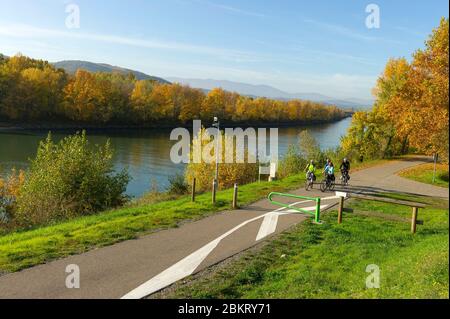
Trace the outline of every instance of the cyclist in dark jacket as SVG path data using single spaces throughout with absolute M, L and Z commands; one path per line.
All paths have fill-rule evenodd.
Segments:
M 347 175 L 348 179 L 350 179 L 349 173 L 350 169 L 350 163 L 347 158 L 344 158 L 340 166 L 340 170 L 342 175 Z

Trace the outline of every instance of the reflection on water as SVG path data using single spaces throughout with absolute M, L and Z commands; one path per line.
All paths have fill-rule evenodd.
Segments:
M 183 172 L 184 164 L 173 164 L 170 160 L 170 149 L 175 142 L 169 140 L 170 130 L 121 130 L 113 132 L 87 132 L 90 144 L 103 144 L 109 139 L 115 151 L 114 161 L 116 170 L 127 168 L 133 180 L 128 185 L 127 193 L 133 196 L 139 196 L 150 189 L 152 182 L 156 182 L 161 189 L 168 185 L 168 176 Z M 34 157 L 39 141 L 46 137 L 47 132 L 16 132 L 0 133 L 0 167 L 6 171 L 12 167 L 21 168 L 27 168 L 29 157 Z M 348 118 L 340 122 L 306 127 L 284 128 L 279 128 L 279 156 L 284 155 L 290 144 L 298 143 L 298 133 L 304 129 L 308 129 L 324 149 L 339 145 L 340 137 L 345 133 L 352 119 Z M 68 133 L 53 132 L 52 136 L 56 140 L 63 138 Z

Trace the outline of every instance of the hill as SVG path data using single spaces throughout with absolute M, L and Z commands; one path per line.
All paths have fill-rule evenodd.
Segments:
M 106 72 L 110 73 L 115 72 L 123 74 L 127 74 L 132 73 L 138 80 L 142 80 L 149 79 L 157 81 L 161 83 L 171 83 L 166 80 L 158 77 L 152 76 L 146 74 L 141 72 L 120 67 L 102 63 L 95 63 L 86 61 L 72 60 L 67 60 L 54 63 L 53 64 L 55 67 L 63 69 L 70 74 L 74 73 L 79 69 L 83 69 L 92 72 Z

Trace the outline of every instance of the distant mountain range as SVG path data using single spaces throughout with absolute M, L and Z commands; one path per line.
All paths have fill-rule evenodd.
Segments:
M 120 67 L 102 63 L 96 63 L 85 61 L 71 60 L 66 61 L 62 61 L 54 63 L 53 64 L 55 67 L 63 69 L 70 74 L 74 74 L 78 69 L 83 69 L 92 72 L 108 72 L 113 73 L 115 72 L 123 74 L 133 73 L 138 80 L 144 80 L 148 79 L 157 81 L 161 83 L 171 83 L 166 80 L 158 77 L 152 76 L 146 74 L 141 72 Z
M 317 93 L 289 93 L 267 85 L 256 85 L 224 80 L 202 79 L 192 79 L 172 77 L 168 77 L 167 80 L 178 83 L 188 85 L 195 88 L 200 88 L 206 90 L 210 90 L 214 88 L 219 87 L 225 90 L 239 93 L 245 95 L 257 97 L 263 97 L 288 100 L 291 99 L 296 99 L 309 100 L 326 104 L 335 105 L 345 108 L 356 108 L 354 109 L 368 108 L 373 105 L 373 101 L 369 100 L 352 98 L 346 99 L 338 99 Z

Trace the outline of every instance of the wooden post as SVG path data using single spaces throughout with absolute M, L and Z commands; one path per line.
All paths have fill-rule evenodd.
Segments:
M 192 189 L 192 202 L 195 202 L 195 194 L 196 182 L 196 178 L 193 178 Z
M 216 196 L 217 184 L 216 179 L 213 180 L 212 189 L 212 204 L 215 204 L 216 202 Z
M 416 233 L 416 228 L 418 212 L 418 207 L 413 207 L 413 210 L 411 224 L 411 233 L 414 234 Z
M 233 209 L 237 209 L 237 203 L 238 189 L 238 185 L 236 182 L 234 185 L 233 199 L 233 203 L 232 205 Z
M 342 217 L 344 205 L 344 197 L 340 197 L 339 200 L 338 218 L 338 224 L 341 224 L 342 222 Z

